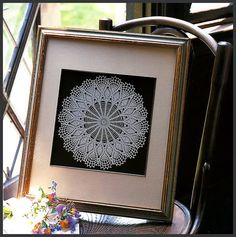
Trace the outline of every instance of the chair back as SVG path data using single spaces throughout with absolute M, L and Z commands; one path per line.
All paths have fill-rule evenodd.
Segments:
M 178 37 L 188 37 L 188 32 L 201 40 L 211 51 L 214 56 L 214 63 L 212 71 L 210 89 L 208 97 L 204 120 L 203 128 L 201 134 L 200 144 L 197 159 L 194 180 L 192 187 L 191 200 L 189 207 L 192 220 L 191 234 L 197 233 L 200 226 L 204 211 L 206 202 L 207 188 L 209 178 L 211 163 L 213 159 L 214 147 L 216 137 L 216 133 L 219 122 L 219 118 L 226 86 L 228 81 L 229 73 L 232 57 L 232 45 L 227 42 L 216 42 L 213 37 L 200 28 L 193 24 L 176 18 L 159 16 L 155 16 L 151 17 L 145 17 L 127 21 L 122 24 L 115 26 L 113 26 L 111 19 L 101 19 L 99 22 L 99 30 L 122 31 L 126 31 L 138 27 L 154 26 L 158 27 L 151 34 L 161 34 L 170 35 Z

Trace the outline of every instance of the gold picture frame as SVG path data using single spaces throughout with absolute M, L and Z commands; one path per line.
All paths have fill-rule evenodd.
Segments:
M 185 96 L 187 72 L 190 48 L 190 41 L 185 38 L 178 38 L 166 36 L 144 35 L 132 33 L 121 33 L 105 31 L 97 31 L 66 29 L 53 29 L 41 27 L 38 32 L 37 51 L 35 62 L 26 127 L 26 136 L 24 144 L 18 193 L 19 196 L 32 195 L 34 190 L 38 186 L 45 188 L 53 179 L 60 184 L 57 193 L 60 198 L 72 200 L 77 203 L 79 211 L 84 211 L 141 218 L 171 222 L 173 213 L 179 149 L 181 134 L 183 109 Z M 147 144 L 145 156 L 146 167 L 141 175 L 137 173 L 132 173 L 114 170 L 110 172 L 100 165 L 102 169 L 78 168 L 74 166 L 58 165 L 52 164 L 52 152 L 55 136 L 57 136 L 55 123 L 58 119 L 59 101 L 62 80 L 68 80 L 62 78 L 63 69 L 75 72 L 82 72 L 94 82 L 93 73 L 101 73 L 106 81 L 106 75 L 124 78 L 125 81 L 120 83 L 127 86 L 127 79 L 133 81 L 137 90 L 148 87 L 153 87 L 152 101 L 148 113 L 151 119 L 148 121 L 149 129 L 143 130 L 143 134 L 147 137 L 144 143 Z M 147 90 L 142 97 L 145 106 L 145 98 L 150 96 Z M 74 81 L 83 74 L 75 74 Z M 78 80 L 78 87 L 83 82 Z M 54 156 L 59 159 L 60 153 Z M 139 109 L 143 105 L 138 105 Z M 80 161 L 76 163 L 84 163 Z

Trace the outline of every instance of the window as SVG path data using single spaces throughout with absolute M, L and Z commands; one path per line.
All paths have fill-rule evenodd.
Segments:
M 3 91 L 4 101 L 3 106 L 4 110 L 3 127 L 3 183 L 5 188 L 12 184 L 13 181 L 16 181 L 20 171 L 20 167 L 23 144 L 23 140 L 25 135 L 25 126 L 28 104 L 33 61 L 33 49 L 32 45 L 34 40 L 33 33 L 32 24 L 34 21 L 38 8 L 37 4 L 25 3 L 4 3 L 3 6 L 3 87 L 4 85 Z
M 233 25 L 233 4 L 231 3 L 192 3 L 191 6 L 188 18 L 191 22 L 196 24 L 200 27 L 205 29 L 206 28 L 212 28 L 207 30 L 209 31 L 207 32 L 214 32 L 217 30 L 226 30 L 221 27 L 219 29 L 219 26 L 228 25 L 225 27 L 231 26 L 230 29 L 232 29 Z
M 126 14 L 126 3 L 111 3 L 107 4 L 101 3 L 48 3 L 44 4 L 26 3 L 3 3 L 3 78 L 4 90 L 3 88 L 4 102 L 3 137 L 3 178 L 4 190 L 8 190 L 4 194 L 4 198 L 8 198 L 16 194 L 16 186 L 15 184 L 13 190 L 8 188 L 17 182 L 20 170 L 22 152 L 29 98 L 30 89 L 33 66 L 35 35 L 37 20 L 41 18 L 41 24 L 47 26 L 72 27 L 94 29 L 98 29 L 99 19 L 105 17 L 111 17 L 117 25 L 125 20 Z
M 113 20 L 114 24 L 118 24 L 126 20 L 126 3 L 48 3 L 44 4 L 41 4 L 41 17 L 42 25 L 47 26 L 69 27 L 89 29 L 98 29 L 99 21 L 100 18 L 110 18 Z
M 205 29 L 209 33 L 213 33 L 222 30 L 233 30 L 233 3 L 127 3 L 127 19 L 131 19 L 135 18 L 151 16 L 165 16 L 172 17 L 184 20 L 196 24 L 201 28 Z M 142 31 L 138 31 L 136 32 L 151 33 L 156 28 L 154 27 L 150 28 L 146 27 Z
M 4 56 L 3 64 L 3 79 L 6 75 L 6 71 L 7 72 L 11 57 L 14 47 L 16 47 L 16 43 L 25 13 L 27 9 L 27 4 L 25 3 L 18 3 L 14 4 L 10 3 L 4 3 L 3 8 L 3 38 L 4 36 L 3 44 L 4 42 L 3 49 L 3 58 Z
M 190 13 L 194 13 L 207 11 L 215 9 L 219 9 L 224 8 L 230 6 L 230 3 L 193 3 L 191 4 Z
M 233 28 L 233 4 L 231 3 L 192 3 L 189 11 L 188 20 L 204 30 L 208 33 L 214 33 L 232 30 Z

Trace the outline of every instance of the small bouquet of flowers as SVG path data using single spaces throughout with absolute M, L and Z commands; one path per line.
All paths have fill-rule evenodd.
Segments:
M 80 215 L 73 202 L 58 203 L 60 202 L 56 194 L 56 189 L 57 183 L 53 181 L 51 187 L 48 188 L 52 191 L 49 194 L 45 193 L 43 189 L 39 187 L 39 191 L 38 193 L 31 203 L 31 206 L 27 212 L 23 216 L 29 221 L 32 226 L 32 233 L 37 234 L 51 234 L 60 232 L 64 233 L 70 231 L 70 233 L 75 233 L 76 227 L 79 222 Z M 4 208 L 7 210 L 8 217 L 15 214 L 11 212 L 10 207 L 6 207 L 9 209 Z

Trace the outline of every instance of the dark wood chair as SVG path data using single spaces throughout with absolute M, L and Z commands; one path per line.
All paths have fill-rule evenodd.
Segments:
M 173 220 L 171 224 L 159 223 L 151 221 L 122 217 L 88 213 L 82 213 L 82 217 L 79 231 L 83 234 L 169 234 L 195 234 L 198 230 L 201 222 L 205 207 L 208 182 L 211 164 L 213 156 L 216 129 L 218 125 L 219 116 L 222 105 L 224 90 L 228 80 L 229 69 L 232 58 L 232 47 L 230 43 L 226 42 L 217 42 L 208 34 L 198 27 L 188 22 L 174 18 L 158 17 L 148 17 L 131 20 L 117 26 L 113 26 L 111 19 L 101 19 L 99 22 L 99 29 L 113 31 L 126 31 L 137 27 L 154 26 L 158 27 L 151 33 L 156 34 L 165 34 L 180 37 L 187 37 L 186 33 L 191 33 L 205 43 L 215 57 L 214 62 L 211 79 L 211 83 L 204 123 L 203 127 L 194 180 L 192 188 L 191 202 L 188 208 L 176 200 L 174 206 Z

